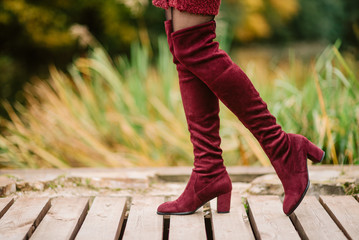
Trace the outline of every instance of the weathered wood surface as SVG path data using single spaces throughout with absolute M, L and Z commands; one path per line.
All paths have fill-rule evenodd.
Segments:
M 252 231 L 248 216 L 242 201 L 242 197 L 237 193 L 232 194 L 231 205 L 230 213 L 226 214 L 217 213 L 217 197 L 210 202 L 211 206 L 212 217 L 213 229 L 213 235 L 215 239 L 244 239 L 242 240 L 250 239 L 254 239 L 253 231 Z
M 43 218 L 50 207 L 50 198 L 28 198 L 24 197 L 17 200 L 9 209 L 0 220 L 0 239 L 12 240 L 12 239 L 16 240 L 21 239 L 26 239 L 31 236 L 33 231 Z
M 31 239 L 38 240 L 48 239 L 55 240 L 65 240 L 74 239 L 86 215 L 88 209 L 89 199 L 84 197 L 80 198 L 70 197 L 72 198 L 56 198 L 51 201 L 51 207 L 48 212 L 34 232 Z
M 296 227 L 303 240 L 304 239 L 315 239 L 328 240 L 337 239 L 335 240 L 347 239 L 339 228 L 330 216 L 319 202 L 314 196 L 308 196 L 303 199 L 302 202 L 295 211 L 290 217 L 293 223 Z
M 89 206 L 87 197 L 62 198 L 35 198 L 21 197 L 16 200 L 9 198 L 0 198 L 0 211 L 3 215 L 0 219 L 0 239 L 96 239 L 109 239 L 113 240 L 124 239 L 182 239 L 269 239 L 359 239 L 359 203 L 354 196 L 322 196 L 318 199 L 312 196 L 306 196 L 293 214 L 289 217 L 283 213 L 281 199 L 277 196 L 249 196 L 245 201 L 239 193 L 232 193 L 231 213 L 221 214 L 216 213 L 216 199 L 211 200 L 210 204 L 197 210 L 196 214 L 181 216 L 176 215 L 166 216 L 156 215 L 157 206 L 165 201 L 163 196 L 136 196 L 132 197 L 130 208 L 126 206 L 131 202 L 126 197 L 95 196 L 93 203 Z
M 109 239 L 114 240 L 119 238 L 121 229 L 123 223 L 126 210 L 126 198 L 108 197 L 96 197 L 93 202 L 82 226 L 75 239 L 80 240 L 97 239 L 101 239 L 105 240 Z
M 129 240 L 136 239 L 140 240 L 155 239 L 162 239 L 163 231 L 163 216 L 156 214 L 157 206 L 164 202 L 164 197 L 149 197 L 143 198 L 137 197 L 132 199 L 130 210 L 124 234 L 123 239 Z
M 359 239 L 359 205 L 357 201 L 351 196 L 320 196 L 319 200 L 330 215 L 344 233 L 349 239 Z
M 9 208 L 14 202 L 14 199 L 12 198 L 0 198 L 0 218 L 2 217 Z
M 278 196 L 248 196 L 249 212 L 250 216 L 252 225 L 256 238 L 265 240 L 268 239 L 292 239 L 290 240 L 300 239 L 299 235 L 288 217 L 283 213 L 282 208 L 282 204 Z
M 203 209 L 201 206 L 200 210 L 199 208 L 196 213 L 189 215 L 171 215 L 170 220 L 170 224 L 169 239 L 173 240 L 180 239 L 206 239 L 206 234 L 204 218 Z
M 188 215 L 170 215 L 170 222 L 169 239 L 172 240 L 177 240 L 177 239 L 181 240 L 186 239 L 206 239 L 206 234 L 204 216 L 203 207 L 200 207 L 194 214 Z M 170 200 L 174 200 L 177 198 L 173 198 Z

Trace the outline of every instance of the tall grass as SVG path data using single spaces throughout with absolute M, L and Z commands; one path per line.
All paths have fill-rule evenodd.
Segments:
M 5 130 L 0 137 L 0 167 L 22 168 L 63 167 L 142 166 L 189 165 L 193 162 L 192 150 L 182 105 L 175 68 L 172 62 L 172 57 L 167 48 L 166 39 L 161 37 L 159 41 L 159 50 L 157 60 L 153 65 L 147 49 L 133 43 L 130 59 L 121 56 L 112 60 L 101 46 L 94 46 L 87 57 L 77 59 L 66 73 L 59 72 L 54 66 L 50 68 L 51 78 L 47 81 L 39 80 L 25 87 L 26 105 L 18 104 L 11 106 L 3 101 L 11 120 L 2 119 L 0 123 Z M 359 121 L 358 80 L 351 67 L 338 51 L 336 46 L 330 46 L 317 60 L 311 70 L 304 74 L 306 80 L 300 84 L 296 81 L 296 74 L 287 74 L 278 67 L 277 71 L 279 78 L 271 91 L 264 91 L 263 97 L 268 103 L 270 109 L 286 131 L 303 134 L 327 151 L 325 163 L 359 163 L 359 134 L 357 128 Z M 225 107 L 221 104 L 221 135 L 225 162 L 230 165 L 238 164 L 249 165 L 270 165 L 269 161 L 254 138 Z M 295 68 L 296 64 L 293 60 L 291 67 Z
M 359 83 L 357 73 L 352 72 L 357 69 L 357 63 L 353 60 L 346 61 L 338 50 L 339 42 L 334 45 L 327 47 L 314 63 L 307 67 L 308 74 L 304 83 L 297 83 L 294 78 L 282 73 L 282 79 L 276 80 L 275 90 L 280 94 L 273 94 L 272 110 L 285 130 L 303 134 L 312 140 L 326 151 L 326 155 L 324 163 L 343 164 L 359 164 L 359 133 L 358 129 L 359 121 Z M 292 68 L 295 68 L 295 62 L 292 62 Z
M 27 106 L 18 104 L 13 108 L 6 103 L 5 105 L 11 120 L 5 123 L 6 132 L 0 139 L 1 152 L 0 161 L 2 166 L 9 167 L 32 167 L 109 166 L 128 166 L 180 164 L 187 163 L 191 155 L 191 146 L 187 143 L 188 135 L 183 115 L 182 108 L 177 84 L 175 80 L 175 70 L 170 61 L 170 52 L 161 50 L 157 69 L 163 69 L 158 72 L 151 68 L 147 50 L 135 44 L 132 49 L 131 60 L 123 57 L 118 58 L 112 61 L 102 47 L 96 47 L 90 52 L 88 57 L 77 59 L 69 70 L 69 75 L 59 72 L 55 67 L 50 68 L 51 77 L 49 81 L 38 81 L 25 87 Z M 165 39 L 160 38 L 160 45 L 165 46 Z M 173 72 L 163 71 L 167 68 Z

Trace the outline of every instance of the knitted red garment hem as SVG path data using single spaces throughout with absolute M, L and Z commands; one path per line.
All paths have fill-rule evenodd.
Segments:
M 217 15 L 219 10 L 220 2 L 220 0 L 152 0 L 152 4 L 157 7 L 168 9 L 168 7 L 173 7 L 179 10 L 180 11 L 184 11 L 189 13 L 205 15 Z

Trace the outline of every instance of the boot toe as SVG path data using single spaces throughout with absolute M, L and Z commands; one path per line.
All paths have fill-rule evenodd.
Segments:
M 178 210 L 177 206 L 176 201 L 169 201 L 167 202 L 166 202 L 158 206 L 157 211 L 157 213 L 162 214 L 168 214 L 178 212 Z
M 286 215 L 290 215 L 294 210 L 300 198 L 300 196 L 291 195 L 289 196 L 285 196 L 283 203 L 283 211 Z
M 288 216 L 297 208 L 303 199 L 309 187 L 309 180 L 306 186 L 303 191 L 298 192 L 294 192 L 290 194 L 285 194 L 285 197 L 283 203 L 283 212 Z

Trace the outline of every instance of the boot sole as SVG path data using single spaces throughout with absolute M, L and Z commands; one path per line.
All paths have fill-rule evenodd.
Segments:
M 157 211 L 157 214 L 160 215 L 189 215 L 194 213 L 200 208 L 208 202 L 206 202 L 204 203 L 196 209 L 194 211 L 184 212 L 175 213 L 177 212 L 170 213 L 160 212 Z

